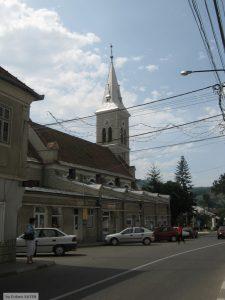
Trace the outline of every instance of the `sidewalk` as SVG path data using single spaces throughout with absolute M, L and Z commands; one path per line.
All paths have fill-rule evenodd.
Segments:
M 217 232 L 215 231 L 204 230 L 202 231 L 198 231 L 198 234 L 201 235 L 214 234 Z
M 17 257 L 16 262 L 4 263 L 0 264 L 0 278 L 14 275 L 18 275 L 24 272 L 27 272 L 36 270 L 49 267 L 55 264 L 55 262 L 53 261 L 37 260 L 32 264 L 26 264 L 26 258 L 18 258 Z
M 90 243 L 92 242 L 87 243 L 83 242 L 85 243 L 78 242 L 77 248 L 92 247 L 101 246 L 106 245 L 105 242 L 94 242 Z

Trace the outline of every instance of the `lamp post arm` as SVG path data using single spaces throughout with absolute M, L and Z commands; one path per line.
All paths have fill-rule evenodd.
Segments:
M 214 72 L 219 72 L 224 71 L 225 73 L 225 69 L 212 69 L 208 70 L 195 70 L 193 71 L 189 70 L 181 71 L 181 72 L 180 74 L 184 76 L 186 76 L 193 73 L 199 73 Z

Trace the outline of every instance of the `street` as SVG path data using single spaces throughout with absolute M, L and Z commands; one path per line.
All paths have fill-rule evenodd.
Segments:
M 225 261 L 224 257 L 225 249 L 225 240 L 217 240 L 215 233 L 210 235 L 202 236 L 195 240 L 187 240 L 185 244 L 180 244 L 168 242 L 163 243 L 152 243 L 151 246 L 145 246 L 141 244 L 136 244 L 113 246 L 101 246 L 85 248 L 80 248 L 75 252 L 68 254 L 63 257 L 45 256 L 39 256 L 35 259 L 55 260 L 56 265 L 45 269 L 24 273 L 20 275 L 3 278 L 0 279 L 0 292 L 39 292 L 40 300 L 51 299 L 144 299 L 172 299 L 193 300 L 197 299 L 212 300 L 217 299 L 222 285 L 225 278 Z

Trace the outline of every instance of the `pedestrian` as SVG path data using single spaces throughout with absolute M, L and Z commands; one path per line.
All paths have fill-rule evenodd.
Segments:
M 183 229 L 181 225 L 179 223 L 178 226 L 177 230 L 178 234 L 177 239 L 179 245 L 181 240 L 182 241 L 185 243 L 184 237 L 183 234 Z
M 29 220 L 29 224 L 27 225 L 26 230 L 24 234 L 24 238 L 26 242 L 27 254 L 27 264 L 32 264 L 33 262 L 33 258 L 35 251 L 36 245 L 35 241 L 35 237 L 34 226 L 35 218 L 30 218 Z

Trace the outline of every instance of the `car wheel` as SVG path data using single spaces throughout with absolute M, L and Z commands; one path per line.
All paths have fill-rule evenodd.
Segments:
M 143 244 L 147 246 L 151 244 L 151 240 L 149 238 L 145 238 L 143 241 Z
M 57 246 L 54 248 L 54 252 L 56 256 L 63 256 L 65 254 L 65 250 L 64 250 L 63 246 Z
M 112 238 L 114 239 L 111 239 L 111 244 L 114 246 L 118 245 L 118 240 L 116 238 Z
M 172 236 L 171 238 L 171 242 L 176 242 L 177 239 L 176 236 Z

